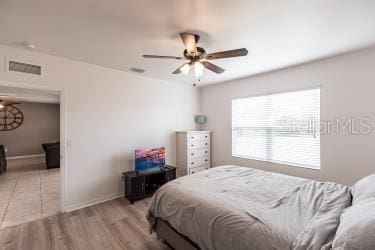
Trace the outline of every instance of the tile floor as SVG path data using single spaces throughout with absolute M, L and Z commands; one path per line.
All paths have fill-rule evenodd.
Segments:
M 11 226 L 31 221 L 58 213 L 60 209 L 60 172 L 58 168 L 56 169 L 47 170 L 44 164 L 34 164 L 30 165 L 9 166 L 7 172 L 1 175 L 0 176 L 0 229 Z

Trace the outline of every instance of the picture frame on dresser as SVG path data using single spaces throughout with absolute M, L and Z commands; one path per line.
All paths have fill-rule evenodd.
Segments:
M 176 131 L 177 137 L 177 174 L 179 177 L 193 174 L 211 167 L 211 131 Z

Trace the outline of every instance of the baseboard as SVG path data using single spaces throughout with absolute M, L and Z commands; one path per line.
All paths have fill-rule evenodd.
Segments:
M 100 197 L 87 201 L 74 204 L 70 205 L 67 205 L 66 210 L 66 212 L 70 212 L 76 210 L 86 207 L 101 203 L 118 198 L 124 196 L 124 192 L 119 192 L 121 193 L 112 194 Z
M 18 156 L 6 157 L 7 160 L 11 160 L 24 159 L 34 158 L 41 157 L 45 157 L 45 154 L 37 154 L 35 155 L 26 155 Z
M 8 167 L 10 168 L 18 166 L 25 166 L 37 164 L 45 164 L 45 156 L 44 154 L 41 154 L 37 155 L 32 155 L 16 156 L 8 157 L 6 158 L 8 162 Z

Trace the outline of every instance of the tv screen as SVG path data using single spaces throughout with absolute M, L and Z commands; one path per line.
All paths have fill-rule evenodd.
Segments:
M 159 147 L 161 148 L 145 149 L 139 149 L 135 151 L 135 170 L 138 171 L 145 170 L 165 165 L 165 147 Z

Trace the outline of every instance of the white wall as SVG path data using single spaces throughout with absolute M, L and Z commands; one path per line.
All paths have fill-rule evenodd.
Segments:
M 192 87 L 149 78 L 138 75 L 110 69 L 56 57 L 8 47 L 0 46 L 0 81 L 9 80 L 22 83 L 41 84 L 63 88 L 65 92 L 66 112 L 66 137 L 72 141 L 72 146 L 67 149 L 66 204 L 66 209 L 73 209 L 94 202 L 114 197 L 123 191 L 123 186 L 120 178 L 121 172 L 133 169 L 130 162 L 135 148 L 161 146 L 166 146 L 168 164 L 176 164 L 175 140 L 174 131 L 191 129 L 195 129 L 194 116 L 198 112 L 199 104 L 198 90 Z M 44 75 L 42 79 L 35 77 L 23 76 L 13 73 L 5 72 L 4 57 L 34 63 L 42 63 Z
M 246 166 L 293 175 L 308 178 L 332 181 L 350 185 L 357 180 L 375 171 L 375 74 L 375 49 L 361 51 L 274 72 L 201 88 L 201 109 L 203 114 L 207 115 L 207 121 L 205 128 L 213 131 L 212 138 L 212 156 L 214 165 L 231 164 Z M 352 117 L 358 119 L 366 116 L 372 119 L 372 133 L 365 135 L 351 135 L 347 133 L 330 133 L 321 137 L 321 170 L 313 170 L 251 160 L 236 158 L 231 156 L 231 100 L 234 98 L 314 87 L 321 86 L 321 121 L 329 121 L 338 118 L 344 119 Z

